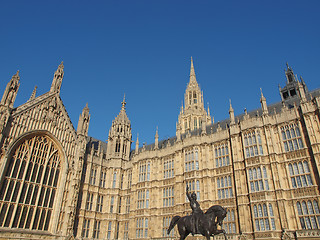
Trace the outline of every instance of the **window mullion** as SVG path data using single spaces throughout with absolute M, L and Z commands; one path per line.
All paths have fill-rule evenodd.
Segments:
M 13 189 L 12 194 L 14 194 L 15 188 L 18 181 L 19 181 L 21 185 L 19 189 L 15 203 L 11 202 L 13 205 L 14 203 L 14 208 L 13 213 L 12 213 L 10 222 L 9 227 L 11 227 L 15 218 L 15 217 L 19 203 L 22 191 L 25 181 L 26 174 L 30 161 L 32 151 L 32 147 L 34 146 L 35 139 L 33 139 L 30 149 L 30 154 L 28 158 L 27 160 L 26 158 L 26 163 L 27 163 L 24 170 L 23 176 L 21 181 L 18 180 L 18 172 L 17 174 L 15 182 L 15 185 Z M 23 152 L 22 157 L 20 160 L 20 164 L 22 164 L 22 162 L 25 156 L 25 153 L 24 154 Z M 21 216 L 21 214 L 20 212 L 19 220 L 17 224 L 17 226 L 19 225 Z M 29 185 L 27 191 L 26 189 L 26 194 L 28 193 Z M 27 145 L 28 143 L 29 142 L 24 143 Z M 24 152 L 26 151 L 26 147 L 24 150 Z M 12 169 L 13 172 L 14 168 L 14 166 Z M 11 173 L 9 176 L 10 176 L 13 174 Z M 10 201 L 12 197 L 13 196 L 11 196 Z M 17 156 L 17 154 L 14 155 Z M 18 162 L 14 161 L 16 162 L 15 164 Z M 11 180 L 13 180 L 12 178 Z M 23 202 L 22 203 L 23 205 Z M 9 211 L 9 208 L 8 209 Z
M 39 200 L 42 189 L 44 176 L 45 174 L 46 168 L 48 163 L 48 159 L 50 152 L 52 144 L 51 140 L 49 143 L 48 150 L 44 166 L 40 182 L 40 184 L 37 184 L 39 187 L 36 200 L 35 202 L 35 206 L 32 218 L 31 219 L 30 228 L 32 229 L 34 222 L 35 217 L 38 207 Z M 41 161 L 40 164 L 42 164 Z M 39 226 L 39 221 L 38 224 Z M 39 216 L 40 218 L 40 215 Z

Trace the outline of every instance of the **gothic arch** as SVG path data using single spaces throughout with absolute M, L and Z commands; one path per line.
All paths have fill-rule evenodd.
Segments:
M 3 163 L 0 169 L 0 227 L 4 227 L 33 230 L 47 231 L 55 233 L 61 208 L 61 203 L 65 185 L 68 166 L 66 154 L 60 142 L 48 131 L 32 131 L 22 135 L 12 143 L 3 159 Z

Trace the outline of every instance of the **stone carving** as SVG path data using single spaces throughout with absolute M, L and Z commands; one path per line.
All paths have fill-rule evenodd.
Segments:
M 294 239 L 294 236 L 292 232 L 289 232 L 285 229 L 283 229 L 281 235 L 281 240 L 289 240 Z
M 55 120 L 56 118 L 57 120 L 60 115 L 60 111 L 61 113 L 59 106 L 58 106 L 55 98 L 52 98 L 50 101 L 46 102 L 43 106 L 43 111 L 42 120 L 45 121 L 50 122 L 55 125 L 58 123 Z

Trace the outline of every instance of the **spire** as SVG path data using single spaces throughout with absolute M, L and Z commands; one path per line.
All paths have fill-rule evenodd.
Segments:
M 122 104 L 122 106 L 120 112 L 117 117 L 116 117 L 114 121 L 120 123 L 125 123 L 129 125 L 130 125 L 130 120 L 129 120 L 127 115 L 126 112 L 126 108 L 125 93 L 123 99 L 123 100 L 121 104 Z
M 139 134 L 137 134 L 137 138 L 136 142 L 135 153 L 137 154 L 139 150 L 139 141 L 138 137 L 139 139 Z
M 159 145 L 158 144 L 159 135 L 158 134 L 158 125 L 156 129 L 155 140 L 155 149 L 158 149 Z
M 0 104 L 3 105 L 13 108 L 13 105 L 15 101 L 20 84 L 19 79 L 20 81 L 19 71 L 20 70 L 18 70 L 15 75 L 13 75 L 11 79 L 8 83 L 7 85 L 4 93 Z
M 124 95 L 122 103 L 122 110 L 125 110 L 125 104 L 126 106 L 125 97 L 125 92 Z
M 298 80 L 298 89 L 300 97 L 300 101 L 303 103 L 307 101 L 306 97 L 306 93 L 302 83 L 301 84 Z
M 190 79 L 189 84 L 192 83 L 197 83 L 196 78 L 194 67 L 193 63 L 193 59 L 191 56 L 191 60 L 190 75 Z
M 209 102 L 207 103 L 208 107 L 208 111 L 207 109 L 208 115 L 209 117 L 210 115 L 210 113 Z
M 210 110 L 208 113 L 204 106 L 204 100 L 203 93 L 200 88 L 199 84 L 197 83 L 196 78 L 193 61 L 193 59 L 191 56 L 190 78 L 184 95 L 184 105 L 181 109 L 178 119 L 179 132 L 177 128 L 176 134 L 183 134 L 189 131 L 192 131 L 196 129 L 201 129 L 201 124 L 205 122 L 207 126 L 211 124 L 212 120 L 210 114 Z M 205 119 L 204 121 L 201 119 Z
M 268 110 L 267 106 L 266 99 L 263 94 L 261 87 L 260 89 L 261 93 L 261 97 L 260 100 L 261 106 L 263 113 L 263 115 L 267 115 L 268 114 Z
M 232 107 L 231 100 L 230 98 L 229 100 L 230 104 L 229 111 L 230 120 L 230 124 L 235 124 L 235 120 L 234 111 Z
M 37 86 L 35 86 L 33 91 L 30 97 L 29 101 L 33 100 L 33 98 L 34 100 L 36 96 Z
M 63 60 L 60 65 L 58 67 L 54 75 L 54 76 L 51 87 L 50 92 L 55 92 L 60 93 L 60 90 L 64 74 L 64 69 Z

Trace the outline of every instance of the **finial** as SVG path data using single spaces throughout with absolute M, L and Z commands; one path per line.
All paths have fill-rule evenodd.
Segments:
M 29 100 L 29 101 L 35 99 L 37 87 L 36 85 L 33 91 Z
M 234 112 L 231 102 L 231 99 L 229 99 L 230 104 L 229 113 L 233 112 L 232 113 Z
M 266 99 L 263 94 L 262 89 L 263 88 L 260 88 L 261 96 L 261 102 L 262 100 L 265 101 Z
M 85 108 L 84 106 L 84 110 L 89 110 L 88 106 L 88 102 L 87 101 Z
M 286 62 L 287 69 L 289 69 L 290 68 L 288 64 L 288 62 Z
M 191 81 L 196 81 L 195 76 L 195 72 L 193 63 L 193 59 L 191 56 L 191 60 L 190 75 L 190 81 L 193 80 Z
M 124 95 L 122 103 L 122 109 L 125 109 L 126 102 L 125 101 L 125 92 Z
M 232 106 L 231 99 L 229 99 L 230 106 L 230 110 L 233 110 Z

